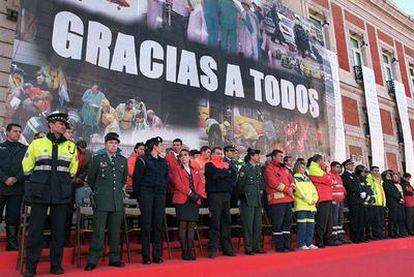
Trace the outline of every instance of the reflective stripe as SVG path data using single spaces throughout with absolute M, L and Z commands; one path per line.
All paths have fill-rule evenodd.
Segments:
M 37 156 L 35 160 L 36 162 L 42 160 L 48 160 L 52 159 L 52 156 L 47 155 L 43 155 L 41 156 Z
M 307 219 L 298 219 L 297 222 L 300 223 L 306 223 L 307 221 Z
M 281 233 L 286 234 L 290 234 L 292 232 L 288 231 L 284 231 Z
M 59 159 L 57 160 L 60 160 L 70 162 L 71 160 L 71 158 L 67 158 L 62 156 L 57 158 Z
M 283 232 L 273 232 L 273 235 L 283 235 Z
M 67 167 L 62 166 L 58 166 L 57 169 L 57 171 L 62 172 L 69 172 L 69 168 Z
M 51 165 L 38 165 L 34 167 L 34 171 L 39 170 L 51 171 Z

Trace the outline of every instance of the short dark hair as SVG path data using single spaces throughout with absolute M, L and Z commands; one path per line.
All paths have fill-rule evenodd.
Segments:
M 222 148 L 217 146 L 215 147 L 210 151 L 213 153 L 217 150 L 222 150 Z
M 15 127 L 22 129 L 21 125 L 20 125 L 16 123 L 12 123 L 8 124 L 6 128 L 6 132 L 10 132 L 14 126 Z
M 323 156 L 319 154 L 315 154 L 314 156 L 313 154 L 312 161 L 316 162 L 320 160 L 323 160 Z
M 379 169 L 379 167 L 377 166 L 371 166 L 370 171 L 371 169 L 371 171 L 375 169 Z
M 145 146 L 145 144 L 143 142 L 139 142 L 135 144 L 134 149 L 135 150 L 142 146 L 146 147 Z
M 289 159 L 293 159 L 293 157 L 288 155 L 284 157 L 283 160 L 284 163 L 287 163 Z
M 410 173 L 404 173 L 403 176 L 403 178 L 411 178 L 412 177 Z
M 76 145 L 80 148 L 87 148 L 87 142 L 85 140 L 81 139 L 79 139 L 76 143 Z
M 175 142 L 179 142 L 182 146 L 183 145 L 183 141 L 179 138 L 175 138 L 173 141 L 173 143 Z
M 212 149 L 208 146 L 203 146 L 200 148 L 200 152 L 204 152 L 208 150 L 210 150 Z
M 191 156 L 191 154 L 190 150 L 186 149 L 188 148 L 184 148 L 180 150 L 179 155 L 180 157 L 182 152 L 186 152 L 187 153 Z
M 337 161 L 332 161 L 330 165 L 331 169 L 332 168 L 339 165 L 340 167 L 341 165 L 342 164 Z

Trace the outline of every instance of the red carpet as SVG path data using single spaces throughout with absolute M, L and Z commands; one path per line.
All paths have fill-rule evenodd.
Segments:
M 309 251 L 297 251 L 293 253 L 283 254 L 274 253 L 270 248 L 268 254 L 247 256 L 240 253 L 237 257 L 224 257 L 220 256 L 213 260 L 203 257 L 191 262 L 182 261 L 177 258 L 170 260 L 166 257 L 164 265 L 140 265 L 140 256 L 134 255 L 132 264 L 128 264 L 122 269 L 108 268 L 103 261 L 93 272 L 86 272 L 71 265 L 72 249 L 66 249 L 64 265 L 66 276 L 120 276 L 195 276 L 276 276 L 299 276 L 303 277 L 318 276 L 401 276 L 410 276 L 414 267 L 414 238 L 387 240 L 355 245 L 347 245 Z M 17 253 L 0 252 L 0 276 L 19 276 L 15 268 Z M 39 275 L 47 273 L 49 268 L 48 262 L 40 262 L 38 270 Z

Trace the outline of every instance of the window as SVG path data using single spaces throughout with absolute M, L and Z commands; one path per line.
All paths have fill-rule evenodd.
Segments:
M 325 17 L 321 14 L 317 12 L 310 10 L 309 13 L 309 21 L 311 29 L 321 46 L 326 46 L 327 44 L 326 38 L 325 35 L 325 31 L 323 27 L 323 25 L 325 21 Z
M 385 78 L 386 81 L 390 81 L 393 80 L 392 66 L 391 62 L 392 63 L 391 55 L 387 52 L 383 52 L 382 58 L 383 60 L 383 66 L 384 70 Z
M 357 37 L 351 36 L 350 41 L 351 50 L 352 54 L 352 61 L 354 66 L 361 66 L 362 64 L 362 57 L 360 45 L 360 41 Z
M 409 76 L 412 90 L 414 91 L 414 64 L 409 64 Z

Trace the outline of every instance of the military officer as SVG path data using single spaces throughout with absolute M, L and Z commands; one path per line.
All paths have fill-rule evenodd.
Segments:
M 6 212 L 5 217 L 7 240 L 6 251 L 18 250 L 17 232 L 19 223 L 20 210 L 24 189 L 24 178 L 22 166 L 22 161 L 27 148 L 27 147 L 19 142 L 22 130 L 20 125 L 13 123 L 9 123 L 6 128 L 6 134 L 7 140 L 0 144 L 0 212 L 1 216 L 6 205 Z
M 237 189 L 240 199 L 240 209 L 243 228 L 243 236 L 244 240 L 245 254 L 250 255 L 257 253 L 264 253 L 260 245 L 261 241 L 262 218 L 261 207 L 262 209 L 261 200 L 261 190 L 264 182 L 262 173 L 262 169 L 260 165 L 260 150 L 253 149 L 249 148 L 245 157 L 245 164 L 241 167 L 237 184 Z
M 29 202 L 31 206 L 27 248 L 26 271 L 24 276 L 34 276 L 36 273 L 37 264 L 39 260 L 43 244 L 43 231 L 49 208 L 50 212 L 51 236 L 51 246 L 50 253 L 51 263 L 50 272 L 53 274 L 63 274 L 62 263 L 65 232 L 65 226 L 67 207 L 71 202 L 72 192 L 72 178 L 76 174 L 78 165 L 76 146 L 73 142 L 68 140 L 63 136 L 68 125 L 68 115 L 64 113 L 54 112 L 47 117 L 50 132 L 45 137 L 34 140 L 29 146 L 22 162 L 23 170 L 29 181 L 29 185 L 25 194 L 25 200 Z
M 120 235 L 120 231 L 123 215 L 123 203 L 124 193 L 123 189 L 128 177 L 127 159 L 117 152 L 120 141 L 118 134 L 111 132 L 105 136 L 105 150 L 101 154 L 97 154 L 93 159 L 92 166 L 88 175 L 88 182 L 92 190 L 92 204 L 94 209 L 93 228 L 93 236 L 89 255 L 87 259 L 86 271 L 94 270 L 104 248 L 104 241 L 105 229 L 107 225 L 110 250 L 109 255 L 109 266 L 118 267 L 124 267 L 124 263 L 120 259 L 119 251 Z

